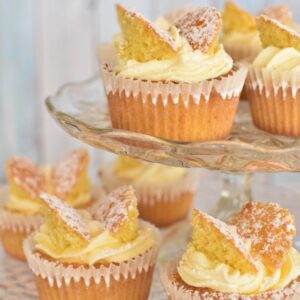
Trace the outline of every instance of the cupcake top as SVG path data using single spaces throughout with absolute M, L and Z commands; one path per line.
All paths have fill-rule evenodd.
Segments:
M 187 170 L 183 168 L 175 167 L 170 167 L 158 164 L 143 162 L 145 161 L 138 160 L 125 156 L 119 156 L 116 161 L 114 165 L 114 175 L 123 181 L 132 184 L 136 187 L 153 186 L 166 186 L 171 185 L 183 179 L 187 174 Z
M 214 7 L 208 7 L 191 10 L 181 14 L 174 24 L 167 26 L 168 22 L 160 27 L 152 23 L 139 14 L 133 11 L 117 5 L 117 10 L 119 22 L 123 32 L 114 39 L 115 46 L 119 60 L 119 64 L 115 67 L 114 71 L 124 77 L 156 81 L 196 82 L 217 77 L 227 73 L 232 69 L 233 63 L 229 55 L 224 51 L 223 46 L 218 43 L 218 40 L 222 25 L 222 21 L 221 14 Z
M 142 254 L 149 250 L 155 243 L 155 233 L 153 227 L 149 224 L 138 220 L 137 202 L 135 194 L 131 187 L 121 187 L 110 194 L 96 207 L 93 216 L 85 211 L 78 211 L 55 197 L 45 194 L 42 195 L 42 211 L 45 218 L 45 222 L 33 236 L 35 251 L 51 259 L 64 263 L 75 263 L 91 265 L 100 263 L 102 264 L 114 262 L 117 263 L 125 261 Z
M 54 167 L 47 165 L 42 168 L 27 158 L 23 157 L 13 157 L 6 162 L 6 171 L 9 182 L 9 198 L 5 205 L 6 209 L 28 215 L 32 215 L 38 213 L 40 206 L 40 194 L 44 192 L 50 192 L 69 204 L 74 207 L 80 207 L 88 204 L 91 200 L 91 185 L 87 173 L 89 158 L 87 151 L 84 149 L 78 149 L 71 153 L 63 160 Z
M 300 74 L 300 34 L 296 31 L 285 25 L 265 15 L 262 15 L 257 18 L 257 26 L 264 49 L 259 54 L 256 58 L 253 63 L 254 66 L 268 69 L 272 71 L 280 71 L 278 72 L 292 71 L 293 73 Z
M 46 191 L 47 189 L 46 173 L 39 167 L 33 162 L 29 159 L 24 157 L 18 157 L 16 156 L 9 159 L 6 164 L 6 171 L 9 182 L 9 198 L 5 205 L 6 208 L 12 211 L 21 212 L 30 215 L 36 213 L 39 209 L 40 202 L 39 201 L 41 193 Z
M 192 240 L 178 265 L 178 274 L 187 285 L 197 288 L 206 288 L 225 293 L 258 294 L 264 292 L 284 288 L 300 276 L 300 254 L 292 246 L 292 240 L 295 235 L 295 227 L 294 220 L 287 210 L 280 207 L 276 204 L 248 203 L 230 222 L 230 226 L 196 209 L 193 210 L 192 225 L 193 229 Z
M 224 28 L 223 33 L 222 40 L 225 46 L 236 45 L 244 47 L 250 47 L 255 48 L 258 52 L 262 49 L 262 45 L 259 37 L 259 33 L 257 29 L 255 17 L 232 1 L 227 1 L 224 6 L 223 16 L 224 24 Z M 260 13 L 275 19 L 284 24 L 293 28 L 297 27 L 292 20 L 292 13 L 290 9 L 287 5 L 279 4 L 281 5 L 273 5 L 266 8 Z

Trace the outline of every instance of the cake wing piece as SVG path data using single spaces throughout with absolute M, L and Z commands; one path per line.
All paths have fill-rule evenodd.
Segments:
M 200 251 L 206 255 L 210 259 L 226 264 L 243 273 L 257 273 L 258 271 L 255 262 L 251 256 L 241 237 L 229 226 L 223 222 L 212 217 L 204 213 L 197 209 L 193 209 L 192 224 L 193 229 L 192 238 L 192 243 L 196 250 Z
M 274 46 L 280 48 L 285 48 L 292 47 L 300 51 L 300 34 L 292 29 L 276 20 L 269 17 L 265 15 L 260 15 L 262 16 L 257 17 L 257 27 L 260 33 L 260 38 L 264 47 L 270 46 Z
M 63 202 L 59 199 L 54 196 L 44 193 L 41 196 L 42 202 L 42 206 L 41 211 L 45 218 L 49 229 L 48 235 L 57 241 L 57 247 L 62 246 L 62 249 L 69 245 L 73 245 L 82 246 L 86 245 L 90 239 L 89 231 L 86 224 L 77 210 L 73 208 L 68 206 Z
M 163 16 L 163 17 L 169 24 L 173 24 L 181 18 L 188 13 L 196 9 L 192 6 L 186 5 L 180 8 L 170 12 Z
M 72 152 L 63 160 L 57 164 L 53 171 L 52 177 L 54 188 L 54 194 L 59 198 L 64 200 L 70 196 L 74 192 L 76 185 L 80 185 L 80 181 L 85 179 L 84 177 L 87 172 L 89 161 L 89 155 L 86 149 L 81 148 Z
M 116 7 L 119 22 L 123 35 L 123 39 L 115 44 L 119 56 L 126 61 L 132 59 L 142 62 L 153 60 L 158 60 L 167 59 L 174 56 L 176 53 L 176 47 L 174 41 L 168 33 L 162 31 L 149 21 L 135 11 L 130 10 L 118 4 Z
M 119 239 L 125 242 L 131 241 L 137 236 L 138 224 L 138 220 L 137 199 L 134 190 L 131 186 L 124 186 L 115 190 L 109 194 L 103 201 L 99 202 L 98 207 L 94 214 L 94 218 L 101 222 L 103 226 Z
M 257 202 L 252 202 L 246 204 L 237 215 L 230 220 L 230 224 L 236 226 L 238 233 L 243 237 L 251 240 L 252 253 L 260 256 L 262 261 L 267 268 L 271 270 L 275 270 L 281 267 L 282 264 L 292 245 L 292 240 L 296 233 L 295 225 L 293 216 L 285 209 L 274 203 L 269 203 L 265 204 Z
M 42 170 L 30 160 L 24 157 L 18 157 L 16 156 L 9 159 L 6 164 L 6 170 L 10 183 L 12 192 L 24 198 L 28 196 L 34 199 L 39 199 L 41 193 L 45 191 L 46 187 L 46 179 L 44 174 Z
M 269 17 L 277 20 L 287 25 L 292 23 L 292 12 L 289 6 L 284 4 L 275 4 L 277 5 L 272 5 L 265 8 L 260 14 L 265 15 Z
M 222 27 L 222 19 L 221 14 L 216 8 L 212 7 L 205 7 L 188 12 L 177 21 L 176 21 L 175 25 L 179 30 L 181 36 L 185 37 L 188 42 L 194 50 L 198 49 L 203 53 L 207 53 L 211 54 L 215 52 L 218 44 L 219 35 L 221 31 Z
M 256 30 L 256 26 L 255 17 L 251 14 L 237 5 L 237 4 L 232 1 L 227 1 L 224 6 L 223 16 L 224 30 L 225 33 L 232 32 L 245 32 L 254 31 Z

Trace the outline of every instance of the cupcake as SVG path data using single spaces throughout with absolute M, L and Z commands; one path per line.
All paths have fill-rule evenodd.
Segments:
M 109 195 L 97 208 L 92 217 L 87 211 L 77 211 L 55 197 L 45 194 L 41 197 L 43 201 L 42 210 L 46 221 L 37 232 L 25 240 L 24 249 L 29 266 L 35 276 L 35 280 L 39 295 L 39 299 L 73 300 L 120 299 L 143 300 L 148 298 L 160 238 L 157 229 L 153 226 L 137 219 L 138 214 L 136 198 L 132 187 L 122 187 Z
M 198 184 L 198 172 L 195 170 L 188 170 L 183 168 L 169 167 L 158 164 L 149 163 L 123 156 L 119 156 L 114 164 L 105 167 L 100 170 L 99 174 L 101 178 L 104 190 L 111 191 L 119 186 L 130 184 L 135 188 L 138 200 L 138 207 L 141 218 L 154 224 L 159 227 L 167 226 L 172 224 L 185 218 L 188 214 L 192 205 Z
M 262 49 L 262 44 L 259 37 L 259 31 L 257 30 L 255 17 L 232 1 L 227 1 L 224 7 L 223 18 L 224 24 L 222 40 L 225 49 L 235 61 L 246 60 L 251 62 Z M 262 11 L 262 13 L 276 19 L 281 22 L 292 27 L 294 26 L 292 19 L 292 13 L 289 7 L 285 5 L 274 5 L 268 7 Z
M 70 154 L 54 168 L 50 166 L 40 167 L 30 160 L 23 157 L 13 157 L 9 159 L 6 165 L 6 170 L 9 183 L 9 191 L 6 202 L 0 204 L 0 235 L 3 246 L 7 253 L 13 257 L 21 260 L 25 259 L 22 245 L 25 238 L 39 227 L 42 222 L 42 217 L 39 213 L 40 203 L 40 194 L 44 192 L 49 192 L 59 196 L 67 203 L 74 207 L 82 207 L 91 208 L 94 203 L 91 193 L 91 188 L 87 173 L 89 158 L 87 151 L 83 149 L 77 149 Z
M 24 157 L 11 157 L 6 164 L 6 171 L 9 182 L 9 190 L 6 201 L 0 205 L 0 235 L 3 247 L 8 254 L 17 259 L 25 260 L 22 246 L 25 237 L 39 227 L 42 221 L 41 216 L 38 215 L 39 205 L 39 195 L 47 190 L 46 176 L 45 172 L 32 161 Z
M 290 28 L 267 16 L 261 15 L 257 20 L 257 25 L 264 48 L 256 58 L 249 70 L 249 74 L 246 84 L 246 88 L 249 100 L 253 122 L 260 129 L 275 134 L 293 137 L 300 137 L 300 75 L 300 34 Z
M 117 11 L 122 33 L 115 37 L 114 43 L 119 62 L 117 66 L 113 64 L 114 59 L 103 64 L 102 69 L 103 79 L 107 95 L 111 120 L 113 128 L 127 130 L 146 134 L 170 140 L 183 142 L 215 140 L 226 139 L 230 133 L 238 104 L 240 94 L 246 75 L 246 69 L 234 65 L 231 58 L 224 50 L 222 45 L 217 42 L 222 26 L 221 14 L 213 7 L 200 8 L 186 13 L 182 16 L 167 30 L 161 29 L 136 12 L 117 5 Z
M 192 225 L 192 240 L 182 257 L 175 258 L 163 269 L 161 275 L 164 286 L 170 300 L 176 299 L 227 300 L 231 299 L 242 300 L 299 299 L 300 293 L 300 254 L 292 246 L 292 241 L 296 231 L 293 218 L 288 211 L 273 203 L 262 204 L 262 203 L 247 203 L 238 214 L 231 220 L 229 225 L 206 214 L 197 209 L 193 210 Z

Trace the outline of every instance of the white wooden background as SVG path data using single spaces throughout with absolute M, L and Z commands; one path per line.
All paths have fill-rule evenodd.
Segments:
M 0 170 L 0 181 L 4 178 L 3 165 L 8 157 L 15 154 L 23 154 L 41 162 L 54 162 L 79 143 L 62 131 L 49 116 L 44 106 L 44 98 L 53 93 L 63 84 L 67 82 L 83 80 L 98 72 L 98 68 L 95 55 L 95 48 L 98 43 L 108 41 L 118 30 L 114 9 L 115 1 L 107 0 L 0 0 Z M 122 4 L 136 9 L 151 19 L 181 6 L 190 4 L 194 6 L 214 5 L 221 9 L 224 1 L 204 0 L 191 1 L 185 0 L 119 0 Z M 300 184 L 300 175 L 286 175 L 267 176 L 264 182 L 271 182 L 275 184 L 285 183 L 293 183 L 296 188 Z M 257 0 L 249 1 L 237 1 L 243 6 L 253 12 L 257 12 L 270 3 L 279 3 L 280 1 Z M 93 161 L 94 167 L 109 155 L 101 151 L 90 149 L 93 153 Z M 300 0 L 284 1 L 292 6 L 296 20 L 300 21 Z

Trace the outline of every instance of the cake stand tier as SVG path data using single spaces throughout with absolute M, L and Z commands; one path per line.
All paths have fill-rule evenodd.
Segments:
M 106 97 L 100 77 L 95 77 L 80 83 L 68 84 L 62 87 L 56 95 L 47 98 L 46 103 L 49 112 L 65 131 L 76 138 L 95 147 L 110 151 L 119 154 L 124 154 L 152 162 L 160 163 L 172 166 L 191 167 L 201 167 L 229 172 L 252 172 L 263 171 L 272 172 L 291 171 L 300 172 L 300 140 L 272 135 L 255 128 L 252 123 L 247 102 L 241 101 L 231 135 L 227 140 L 218 141 L 182 143 L 157 138 L 147 135 L 112 128 L 109 116 Z

